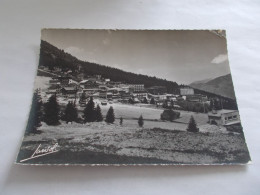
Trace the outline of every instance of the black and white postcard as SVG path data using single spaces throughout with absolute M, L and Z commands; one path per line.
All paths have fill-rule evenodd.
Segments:
M 16 163 L 36 165 L 42 164 L 81 165 L 184 165 L 225 164 L 246 164 L 251 161 L 245 139 L 235 95 L 228 59 L 226 30 L 95 30 L 73 29 L 42 29 L 40 55 L 33 91 L 31 109 L 21 146 Z

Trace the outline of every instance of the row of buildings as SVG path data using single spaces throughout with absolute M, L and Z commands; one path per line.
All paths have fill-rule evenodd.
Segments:
M 123 101 L 128 101 L 131 97 L 135 103 L 140 102 L 145 99 L 149 102 L 152 98 L 156 101 L 155 103 L 159 105 L 166 101 L 180 101 L 185 100 L 195 102 L 207 102 L 207 97 L 202 95 L 194 94 L 194 89 L 186 87 L 180 89 L 180 94 L 168 94 L 166 86 L 159 86 L 145 87 L 144 84 L 129 84 L 121 82 L 116 82 L 109 79 L 102 78 L 101 75 L 93 75 L 95 76 L 90 76 L 78 82 L 70 76 L 59 76 L 52 78 L 49 82 L 49 88 L 47 92 L 49 94 L 58 94 L 67 97 L 71 98 L 75 98 L 80 97 L 83 92 L 89 97 L 89 96 L 107 99 L 120 99 Z
M 168 107 L 171 106 L 172 102 L 185 100 L 191 102 L 200 102 L 202 103 L 209 102 L 207 97 L 199 94 L 195 94 L 193 89 L 188 87 L 180 88 L 180 94 L 168 94 L 166 87 L 162 86 L 154 86 L 145 88 L 144 84 L 126 84 L 126 83 L 110 81 L 110 79 L 104 79 L 100 75 L 96 75 L 87 78 L 78 82 L 73 79 L 69 76 L 61 76 L 53 78 L 49 81 L 49 88 L 46 93 L 53 94 L 58 94 L 65 97 L 72 98 L 80 98 L 83 93 L 88 97 L 90 96 L 109 100 L 116 99 L 127 102 L 130 98 L 136 103 L 143 101 L 145 97 L 148 102 L 153 98 L 156 105 L 161 106 L 166 103 Z M 239 114 L 237 110 L 225 110 L 223 109 L 218 111 L 214 110 L 208 113 L 209 123 L 219 125 L 228 125 L 235 124 L 240 122 Z M 173 104 L 177 107 L 179 105 Z

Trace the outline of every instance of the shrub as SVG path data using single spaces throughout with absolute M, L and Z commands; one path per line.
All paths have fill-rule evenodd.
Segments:
M 165 109 L 161 115 L 161 120 L 173 121 L 174 120 L 180 117 L 180 112 L 174 111 L 170 109 L 166 109 L 166 111 Z
M 211 125 L 218 125 L 216 121 L 214 120 L 212 120 L 211 123 Z
M 148 104 L 148 101 L 146 97 L 144 97 L 142 103 L 147 104 Z

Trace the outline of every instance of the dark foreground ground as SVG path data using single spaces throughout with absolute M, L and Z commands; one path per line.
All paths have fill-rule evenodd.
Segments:
M 86 149 L 83 151 L 75 151 L 69 150 L 71 149 L 65 150 L 63 149 L 56 153 L 54 153 L 39 157 L 23 162 L 21 162 L 23 164 L 155 164 L 159 163 L 164 164 L 172 164 L 173 162 L 158 159 L 154 158 L 134 157 L 124 156 L 111 154 L 107 154 L 103 152 L 94 152 Z M 20 163 L 20 160 L 26 159 L 27 158 L 31 156 L 34 151 L 33 151 L 29 149 L 23 149 L 19 154 L 17 159 L 17 163 Z M 33 144 L 36 146 L 40 143 L 26 143 L 30 145 Z M 74 143 L 72 147 L 76 147 Z M 83 147 L 82 145 L 79 147 Z M 22 145 L 25 146 L 26 144 Z
M 51 140 L 33 141 L 24 141 L 22 144 L 21 149 L 17 158 L 17 163 L 26 164 L 244 164 L 250 161 L 250 157 L 244 141 L 244 137 L 243 134 L 226 134 L 194 133 L 179 131 L 171 131 L 159 129 L 150 130 L 144 129 L 136 132 L 130 135 L 125 133 L 121 134 L 114 134 L 106 135 L 106 138 L 110 140 L 114 139 L 112 144 L 106 144 L 100 134 L 91 135 L 91 139 L 86 137 L 81 141 L 76 142 L 71 138 Z M 40 144 L 43 147 L 54 145 L 56 141 L 59 145 L 58 152 L 20 162 L 21 160 L 29 158 Z M 121 151 L 128 151 L 125 153 L 119 152 Z M 129 144 L 129 140 L 134 140 Z M 144 142 L 148 140 L 148 144 Z

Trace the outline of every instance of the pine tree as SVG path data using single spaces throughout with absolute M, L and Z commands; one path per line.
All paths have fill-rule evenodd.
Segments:
M 111 105 L 108 111 L 106 116 L 106 120 L 104 120 L 108 123 L 113 123 L 115 121 L 115 117 L 113 108 Z
M 127 101 L 131 104 L 134 104 L 134 100 L 131 98 Z
M 87 104 L 86 107 L 83 112 L 84 112 L 84 122 L 92 122 L 96 121 L 96 114 L 94 106 L 95 106 L 93 100 L 93 99 L 91 96 L 90 99 Z
M 48 100 L 47 103 L 44 104 L 44 121 L 45 121 L 47 125 L 58 125 L 60 124 L 59 119 L 59 115 L 60 107 L 57 101 L 56 95 L 52 95 Z
M 214 110 L 214 100 L 212 99 L 210 99 L 210 110 Z
M 85 105 L 86 103 L 86 101 L 87 97 L 85 92 L 83 92 L 80 97 L 79 103 L 81 104 L 79 105 Z
M 76 122 L 78 118 L 78 114 L 77 110 L 75 106 L 72 102 L 69 101 L 65 109 L 63 118 L 67 123 L 70 122 L 74 121 Z
M 144 104 L 148 104 L 148 101 L 146 97 L 144 97 L 143 102 Z
M 138 125 L 141 127 L 143 127 L 144 122 L 143 119 L 142 115 L 141 115 L 138 120 Z
M 124 124 L 123 123 L 123 119 L 124 118 L 120 117 L 120 125 Z
M 99 105 L 97 105 L 96 110 L 96 121 L 98 122 L 103 121 L 103 117 L 101 111 L 101 109 Z
M 172 100 L 169 102 L 171 103 L 171 107 L 174 108 L 174 101 Z
M 26 129 L 26 133 L 37 133 L 37 128 L 41 126 L 42 114 L 42 101 L 38 90 L 36 90 L 33 95 L 32 106 L 31 104 L 31 109 L 28 122 Z
M 193 117 L 194 116 L 191 116 L 188 126 L 187 131 L 192 132 L 199 132 L 199 128 L 197 128 L 197 125 Z
M 150 103 L 151 104 L 155 104 L 155 102 L 154 98 L 151 98 Z
M 162 107 L 165 108 L 167 108 L 168 107 L 166 99 L 163 103 Z

